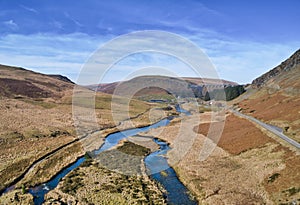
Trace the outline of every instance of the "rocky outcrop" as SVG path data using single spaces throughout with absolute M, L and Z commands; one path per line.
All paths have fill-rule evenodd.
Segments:
M 252 81 L 252 87 L 257 88 L 263 87 L 269 80 L 277 76 L 282 73 L 286 72 L 294 68 L 295 66 L 300 64 L 300 49 L 299 49 L 289 58 L 283 62 L 278 66 L 274 68 L 268 72 L 259 77 Z

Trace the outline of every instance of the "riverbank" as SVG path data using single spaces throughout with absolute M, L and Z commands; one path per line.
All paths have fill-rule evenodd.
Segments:
M 43 157 L 40 163 L 36 166 L 30 167 L 30 173 L 16 185 L 17 190 L 25 189 L 22 187 L 31 187 L 38 184 L 49 181 L 52 177 L 58 173 L 63 169 L 73 163 L 78 157 L 83 155 L 85 151 L 94 150 L 95 146 L 98 148 L 101 146 L 106 136 L 114 132 L 118 131 L 118 129 L 122 128 L 125 130 L 131 129 L 132 123 L 127 123 L 131 120 L 135 120 L 134 121 L 135 126 L 144 127 L 148 125 L 150 120 L 144 121 L 145 115 L 148 115 L 150 111 L 148 110 L 136 116 L 126 120 L 122 123 L 119 123 L 121 126 L 98 131 L 96 132 L 92 132 L 92 134 L 82 139 L 76 144 L 70 145 L 67 147 L 61 147 L 61 150 L 55 150 L 55 153 L 51 153 L 51 156 Z M 155 120 L 158 121 L 162 118 L 160 117 L 165 117 L 165 115 L 161 115 L 161 113 L 157 114 L 154 114 L 151 121 Z M 0 201 L 5 201 L 7 197 L 11 198 L 10 202 L 15 200 L 11 197 L 11 195 L 3 195 L 0 197 Z M 168 111 L 166 115 L 170 115 Z M 79 145 L 83 145 L 84 149 Z M 17 194 L 21 194 L 18 191 Z M 76 149 L 73 148 L 76 147 Z
M 298 189 L 300 180 L 299 175 L 290 173 L 297 173 L 297 168 L 299 171 L 299 154 L 285 148 L 257 128 L 250 122 L 228 114 L 225 122 L 225 126 L 220 139 L 218 145 L 207 159 L 203 161 L 199 161 L 199 156 L 205 142 L 208 128 L 210 124 L 210 113 L 204 113 L 202 114 L 194 114 L 188 118 L 184 118 L 180 121 L 173 123 L 166 127 L 144 133 L 146 135 L 152 135 L 162 139 L 170 143 L 173 153 L 170 151 L 168 155 L 168 160 L 170 164 L 175 170 L 179 178 L 197 198 L 199 203 L 210 204 L 227 204 L 238 203 L 247 204 L 251 203 L 264 204 L 271 204 L 290 203 L 299 199 L 300 197 Z M 186 151 L 180 151 L 178 144 L 190 146 Z M 178 134 L 179 129 L 184 129 L 184 137 L 182 140 Z M 186 130 L 185 127 L 195 125 L 194 129 Z M 190 144 L 183 139 L 192 141 Z M 200 126 L 196 123 L 200 121 Z
M 173 169 L 169 167 L 166 158 L 162 155 L 167 153 L 169 149 L 167 143 L 156 139 L 152 139 L 160 146 L 159 150 L 150 153 L 150 149 L 140 145 L 135 144 L 127 140 L 126 137 L 119 138 L 112 133 L 106 140 L 110 145 L 95 156 L 95 159 L 84 162 L 81 166 L 70 173 L 62 180 L 57 188 L 47 194 L 45 204 L 71 202 L 102 204 L 134 204 L 144 203 L 149 204 L 163 204 L 167 203 L 178 204 L 198 204 L 187 193 L 188 191 L 178 179 Z M 110 138 L 116 139 L 118 144 L 110 144 Z M 146 173 L 144 162 L 145 161 L 147 170 L 151 172 L 150 178 Z M 149 137 L 144 137 L 138 136 L 139 140 L 151 139 Z M 101 194 L 102 198 L 96 198 L 97 194 Z M 96 184 L 88 184 L 95 180 Z M 89 186 L 89 190 L 82 190 Z M 95 187 L 98 189 L 91 192 Z M 158 168 L 163 170 L 157 172 Z M 109 181 L 104 180 L 109 177 Z M 120 198 L 120 194 L 124 197 Z M 116 181 L 115 176 L 118 176 Z M 140 188 L 142 184 L 142 191 Z M 80 172 L 77 170 L 83 170 Z M 166 202 L 164 199 L 166 196 Z
M 158 184 L 150 180 L 146 174 L 141 172 L 146 169 L 143 166 L 143 159 L 151 150 L 127 141 L 122 141 L 116 148 L 102 152 L 95 160 L 88 159 L 79 167 L 64 177 L 57 187 L 46 195 L 44 204 L 63 203 L 77 203 L 77 202 L 85 204 L 91 203 L 96 204 L 141 204 L 145 203 L 160 204 L 166 204 L 163 195 L 163 191 Z M 122 165 L 126 166 L 126 163 L 122 160 L 121 153 L 126 153 L 133 158 L 126 161 L 131 161 L 129 165 L 133 163 L 135 167 L 129 166 L 133 172 L 137 167 L 140 170 L 138 175 L 128 175 L 115 171 L 111 171 L 111 166 L 116 168 L 120 163 L 116 160 L 109 160 L 111 157 L 120 159 L 122 161 Z M 109 169 L 106 168 L 110 165 Z
M 136 134 L 142 131 L 145 131 L 162 126 L 166 126 L 169 122 L 170 119 L 165 119 L 150 126 L 139 128 L 132 129 L 110 134 L 110 135 L 105 138 L 105 144 L 96 150 L 91 153 L 95 157 L 96 161 L 100 167 L 104 167 L 115 172 L 124 174 L 132 176 L 146 176 L 141 172 L 143 165 L 143 158 L 141 153 L 145 152 L 145 153 L 149 154 L 149 151 L 145 151 L 148 149 L 142 146 L 134 144 L 128 141 L 123 140 L 128 137 Z M 38 192 L 37 195 L 42 199 L 44 198 L 42 187 L 37 189 L 37 190 L 41 189 L 41 196 Z M 77 181 L 74 186 L 72 184 L 72 190 L 78 185 L 80 188 L 81 184 Z M 180 189 L 183 190 L 182 195 L 184 196 L 186 193 L 183 188 Z M 184 187 L 181 183 L 177 183 L 176 187 L 180 185 Z M 51 184 L 44 186 L 49 189 Z M 44 200 L 39 200 L 38 204 L 40 204 Z M 171 196 L 175 193 L 168 193 Z M 185 197 L 187 198 L 185 201 L 189 200 L 189 197 Z M 170 200 L 174 200 L 172 196 Z M 55 185 L 50 187 L 55 187 L 57 186 Z M 160 147 L 166 147 L 168 145 Z M 165 187 L 169 189 L 171 187 Z M 173 179 L 175 177 L 171 176 Z M 183 196 L 179 198 L 184 198 Z M 60 176 L 64 177 L 65 175 Z M 141 150 L 141 152 L 138 151 Z
M 132 167 L 128 164 L 124 163 L 125 158 L 127 161 L 127 158 L 113 157 L 115 159 L 119 158 L 119 163 L 118 160 L 112 160 L 116 162 L 116 163 L 111 163 L 111 160 L 107 160 L 110 158 L 106 156 L 105 156 L 103 157 L 102 158 L 102 167 L 108 166 L 109 170 L 113 170 L 120 165 L 125 165 L 125 170 L 124 168 L 122 173 L 123 173 L 132 175 L 133 173 L 134 175 L 138 174 L 138 176 L 143 176 L 143 174 L 137 172 L 136 174 L 135 170 L 141 170 L 141 166 L 140 166 L 142 159 L 138 158 L 138 160 L 136 157 L 135 161 L 137 166 Z M 110 131 L 111 132 L 110 136 L 111 135 L 115 134 L 111 131 L 114 131 L 114 129 L 110 129 L 109 131 L 107 130 L 103 130 L 98 133 L 97 132 L 93 133 L 92 137 L 96 137 L 102 139 L 101 141 L 96 139 L 97 138 L 91 138 L 94 140 L 88 139 L 91 137 L 87 137 L 83 139 L 86 140 L 92 140 L 89 142 L 93 142 L 95 140 L 96 140 L 101 143 L 96 146 L 100 147 L 103 142 L 104 139 L 106 139 L 107 135 L 100 135 L 99 136 L 100 132 L 106 133 Z M 161 121 L 163 123 L 159 123 L 149 126 L 150 127 L 148 128 L 146 127 L 142 127 L 138 129 L 137 128 L 137 132 L 145 131 L 149 130 L 149 128 L 156 128 L 157 129 L 152 129 L 153 131 L 161 129 L 156 127 L 163 126 L 166 124 Z M 80 189 L 81 185 L 81 178 L 79 179 L 75 178 L 77 179 L 74 179 L 76 183 L 75 184 L 71 183 L 71 187 L 75 188 L 78 186 Z M 180 124 L 180 119 L 184 119 L 185 120 L 189 119 L 182 116 L 180 118 L 172 121 L 172 126 Z M 133 133 L 130 132 L 133 130 L 127 129 L 122 133 L 126 133 L 129 132 L 131 136 Z M 172 174 L 173 173 L 167 173 L 167 175 L 163 175 L 166 172 L 162 173 L 162 177 L 165 177 Z M 126 169 L 126 166 L 128 168 L 129 165 L 132 169 L 130 170 Z M 190 126 L 188 126 L 184 128 L 190 130 Z M 115 164 L 116 167 L 110 167 L 114 164 Z M 114 152 L 114 150 L 112 150 L 108 153 L 110 153 Z M 116 146 L 118 150 L 118 147 L 122 147 L 122 144 L 121 146 Z M 72 177 L 73 170 L 71 173 L 70 173 Z M 185 133 L 188 130 L 184 130 Z M 185 138 L 181 138 L 182 141 Z M 151 148 L 155 149 L 155 146 Z M 128 171 L 126 173 L 124 171 Z M 168 128 L 168 127 L 169 126 L 165 127 Z M 60 184 L 63 182 L 59 183 Z
M 11 163 L 10 165 L 1 170 L 1 193 L 5 190 L 5 188 L 13 185 L 19 182 L 33 167 L 37 163 L 45 159 L 58 151 L 71 144 L 79 140 L 77 140 L 70 136 L 61 136 L 54 139 L 53 138 L 47 139 L 38 140 L 34 139 L 32 142 L 26 141 L 21 141 L 20 146 L 28 147 L 27 152 L 34 152 L 35 146 L 41 147 L 43 143 L 44 150 L 40 150 L 36 155 L 31 154 L 25 158 L 19 159 L 19 157 L 16 157 L 16 162 Z M 59 141 L 54 145 L 55 140 Z M 3 151 L 7 149 L 3 149 Z
M 163 140 L 167 142 L 171 148 L 167 155 L 168 162 L 170 166 L 174 169 L 180 181 L 182 181 L 184 185 L 188 188 L 192 195 L 196 196 L 196 197 L 199 202 L 199 190 L 194 189 L 189 183 L 183 176 L 181 172 L 181 168 L 178 169 L 178 162 L 181 160 L 185 160 L 184 156 L 189 152 L 196 140 L 197 134 L 192 131 L 194 130 L 189 128 L 196 126 L 200 121 L 204 123 L 205 122 L 211 122 L 211 113 L 204 113 L 200 115 L 194 112 L 192 116 L 182 116 L 171 121 L 169 125 L 165 127 L 158 128 L 144 133 L 141 133 L 142 135 L 153 136 L 159 139 Z M 192 166 L 192 164 L 189 164 L 188 167 Z M 203 144 L 204 139 L 202 139 Z M 199 152 L 198 155 L 199 158 Z

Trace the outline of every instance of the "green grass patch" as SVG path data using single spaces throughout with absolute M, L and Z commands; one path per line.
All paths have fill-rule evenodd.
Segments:
M 43 99 L 35 99 L 24 98 L 20 99 L 24 102 L 25 102 L 29 104 L 32 104 L 33 105 L 42 107 L 46 109 L 50 109 L 55 107 L 58 106 L 54 103 L 48 102 L 44 102 Z
M 145 101 L 156 100 L 164 100 L 168 102 L 176 101 L 176 99 L 173 95 L 167 94 L 148 94 L 150 95 L 146 95 L 135 97 L 139 100 Z
M 200 106 L 198 107 L 199 113 L 209 112 L 213 110 L 211 109 L 213 108 L 204 106 Z
M 151 150 L 147 148 L 133 143 L 128 141 L 125 141 L 123 145 L 117 148 L 117 150 L 118 150 L 129 155 L 140 156 L 145 156 L 149 154 L 150 154 Z
M 96 159 L 102 167 L 105 167 L 106 169 L 115 170 L 121 173 L 132 175 L 141 174 L 141 162 L 144 158 L 146 155 L 150 153 L 150 149 L 134 144 L 135 143 L 125 141 L 124 144 L 123 144 L 119 146 L 115 149 L 108 150 L 103 152 L 96 157 Z

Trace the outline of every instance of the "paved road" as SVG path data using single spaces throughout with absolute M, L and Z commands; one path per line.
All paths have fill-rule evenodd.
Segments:
M 235 110 L 230 109 L 233 113 L 239 116 L 247 119 L 254 122 L 263 127 L 269 131 L 273 133 L 290 144 L 299 149 L 300 149 L 300 144 L 294 140 L 290 138 L 283 134 L 282 130 L 277 127 L 270 125 L 260 121 L 259 120 L 255 118 L 241 113 Z

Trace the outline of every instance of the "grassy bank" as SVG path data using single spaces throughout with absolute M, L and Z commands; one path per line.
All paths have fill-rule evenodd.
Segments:
M 50 180 L 51 178 L 64 168 L 76 161 L 79 156 L 83 156 L 84 155 L 84 151 L 82 147 L 80 142 L 76 142 L 58 151 L 48 158 L 42 161 L 38 164 L 19 182 L 16 187 L 19 188 L 23 187 L 21 186 L 29 187 L 33 187 L 35 186 L 43 183 Z
M 45 204 L 73 202 L 76 201 L 83 204 L 161 204 L 165 204 L 165 203 L 162 191 L 158 187 L 158 185 L 148 179 L 148 177 L 142 174 L 141 167 L 142 159 L 148 154 L 150 150 L 141 146 L 125 141 L 115 149 L 103 152 L 96 160 L 88 159 L 78 168 L 66 176 L 56 189 L 47 194 Z M 104 159 L 108 161 L 115 162 L 115 167 L 119 162 L 116 160 L 111 160 L 111 158 L 119 158 L 123 163 L 122 153 L 127 155 L 128 162 L 127 167 L 128 169 L 132 169 L 132 167 L 138 168 L 140 174 L 127 175 L 119 172 L 121 170 L 115 171 L 111 171 L 111 168 L 107 169 Z M 133 156 L 133 158 L 128 158 L 128 156 Z M 139 164 L 139 167 L 133 166 Z
M 218 146 L 210 156 L 203 162 L 198 161 L 199 154 L 199 150 L 203 149 L 203 143 L 208 129 L 207 124 L 202 124 L 193 130 L 200 133 L 187 155 L 176 165 L 176 170 L 180 178 L 192 191 L 196 193 L 200 202 L 210 204 L 227 203 L 238 202 L 244 204 L 254 203 L 263 204 L 288 204 L 294 202 L 298 202 L 300 199 L 299 186 L 300 176 L 296 170 L 300 168 L 299 161 L 299 153 L 290 150 L 274 140 L 260 130 L 251 123 L 246 120 L 231 115 L 226 118 L 225 126 L 221 138 L 218 142 Z

